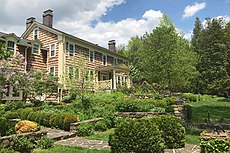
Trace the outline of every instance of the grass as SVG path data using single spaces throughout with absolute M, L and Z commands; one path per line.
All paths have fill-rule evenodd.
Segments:
M 224 118 L 223 124 L 224 123 L 230 124 L 230 111 L 229 113 L 230 107 L 230 99 L 222 98 L 212 98 L 214 99 L 204 100 L 206 101 L 195 102 L 190 104 L 192 108 L 192 116 L 191 123 L 205 123 L 205 121 L 204 121 L 207 117 L 208 116 L 208 112 L 210 112 L 212 122 L 214 123 L 220 119 L 220 118 Z
M 110 153 L 110 150 L 102 150 L 88 149 L 77 147 L 71 147 L 58 145 L 56 146 L 55 146 L 52 148 L 47 149 L 43 150 L 38 149 L 32 152 L 35 153 Z
M 89 139 L 94 140 L 98 140 L 107 141 L 108 143 L 109 139 L 109 135 L 114 133 L 115 128 L 114 130 L 114 128 L 107 130 L 103 132 L 96 132 L 92 135 L 86 138 Z
M 199 135 L 190 134 L 186 134 L 185 138 L 185 142 L 186 144 L 190 144 L 199 145 L 200 141 L 199 139 Z

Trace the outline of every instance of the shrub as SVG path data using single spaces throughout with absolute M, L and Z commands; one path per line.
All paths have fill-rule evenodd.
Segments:
M 8 112 L 4 112 L 6 113 L 2 116 L 5 117 L 7 119 L 14 119 L 19 117 L 19 116 L 17 112 L 10 111 L 6 111 Z
M 82 99 L 82 106 L 83 110 L 89 110 L 92 106 L 91 102 L 91 98 L 88 96 L 83 96 Z
M 38 124 L 37 123 L 25 120 L 23 121 L 18 122 L 15 126 L 15 129 L 17 134 L 29 132 L 35 132 L 39 130 L 40 128 Z
M 50 117 L 50 119 L 49 123 L 51 127 L 58 127 L 59 118 L 57 117 L 60 115 L 56 114 L 52 114 Z
M 35 121 L 36 116 L 36 112 L 30 112 L 27 117 L 27 120 L 34 121 Z
M 140 106 L 137 102 L 133 101 L 126 101 L 118 103 L 115 107 L 115 110 L 121 112 L 137 112 L 141 110 Z
M 80 121 L 78 117 L 75 115 L 68 115 L 64 118 L 64 122 L 63 126 L 64 130 L 65 130 L 69 131 L 70 129 L 70 124 L 72 123 L 79 122 Z
M 41 121 L 42 119 L 42 125 L 46 126 L 47 127 L 51 127 L 50 122 L 50 116 L 54 113 L 42 113 L 41 115 L 42 117 Z
M 184 106 L 186 110 L 187 119 L 190 120 L 192 119 L 192 109 L 191 105 L 187 104 L 184 105 Z
M 65 96 L 62 98 L 62 102 L 67 103 L 71 103 L 72 101 L 73 100 L 74 100 L 72 96 Z
M 20 117 L 22 120 L 26 120 L 30 112 L 32 112 L 32 109 L 27 109 L 29 108 L 22 110 L 20 116 Z
M 14 111 L 20 108 L 24 108 L 30 106 L 30 104 L 26 104 L 25 102 L 13 101 L 8 101 L 7 103 L 6 101 L 5 110 L 6 111 Z
M 16 151 L 19 151 L 21 153 L 30 153 L 35 146 L 32 142 L 31 142 L 25 137 L 15 137 L 13 140 L 13 144 L 12 148 Z
M 207 141 L 201 141 L 200 145 L 201 147 L 201 153 L 225 153 L 230 152 L 230 140 L 226 140 L 214 138 L 211 139 Z
M 126 121 L 122 123 L 115 129 L 115 133 L 109 136 L 109 144 L 111 147 L 111 152 L 114 153 L 163 153 L 165 148 L 164 141 L 162 137 L 162 132 L 159 130 L 157 125 L 153 123 L 148 119 L 138 119 L 140 120 L 132 119 L 127 119 Z
M 97 131 L 106 131 L 108 127 L 107 126 L 106 122 L 104 121 L 99 121 L 94 125 L 94 129 Z
M 63 129 L 64 121 L 64 120 L 66 116 L 66 114 L 60 114 L 58 117 L 58 128 Z
M 177 148 L 184 147 L 185 143 L 185 129 L 182 124 L 181 121 L 181 120 L 174 116 L 168 115 L 158 115 L 160 116 L 155 116 L 152 118 L 151 119 L 152 122 L 157 124 L 158 125 L 160 130 L 163 131 L 163 137 L 165 141 L 167 148 L 171 149 L 172 148 Z
M 187 93 L 183 93 L 182 96 L 184 98 L 190 101 L 194 102 L 202 100 L 202 95 L 198 94 Z
M 19 153 L 19 152 L 3 147 L 5 146 L 0 146 L 0 153 Z
M 54 144 L 54 140 L 47 138 L 42 138 L 42 139 L 38 141 L 38 147 L 43 148 L 41 149 L 45 149 L 52 148 Z
M 34 99 L 31 101 L 35 107 L 42 106 L 44 102 L 45 101 L 42 101 L 38 99 Z
M 80 124 L 77 128 L 77 135 L 80 136 L 89 136 L 93 134 L 94 130 L 93 129 L 93 125 L 89 123 L 84 123 Z
M 0 136 L 5 136 L 7 132 L 8 128 L 9 130 L 9 125 L 7 119 L 4 117 L 0 117 Z

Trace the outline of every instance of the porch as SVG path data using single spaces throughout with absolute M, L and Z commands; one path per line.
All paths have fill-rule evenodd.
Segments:
M 130 80 L 129 73 L 130 71 L 128 67 L 124 64 L 120 64 L 116 65 L 103 67 L 98 68 L 97 71 L 97 80 L 95 84 L 95 91 L 106 90 L 116 90 L 118 86 L 125 86 L 130 87 Z

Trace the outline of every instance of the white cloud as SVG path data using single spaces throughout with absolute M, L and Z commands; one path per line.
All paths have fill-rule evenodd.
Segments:
M 205 2 L 199 3 L 195 2 L 197 3 L 192 4 L 194 5 L 189 5 L 185 7 L 184 11 L 183 18 L 187 18 L 191 17 L 197 13 L 199 11 L 205 8 L 206 7 L 206 3 Z
M 125 43 L 133 36 L 138 35 L 142 35 L 146 32 L 149 32 L 159 24 L 159 18 L 163 15 L 161 11 L 150 10 L 146 11 L 140 19 L 128 18 L 115 22 L 111 21 L 103 22 L 99 19 L 115 6 L 126 2 L 123 0 L 68 0 L 59 0 L 58 2 L 55 0 L 38 0 L 34 1 L 28 0 L 0 0 L 0 14 L 1 18 L 0 23 L 0 31 L 5 32 L 11 32 L 15 33 L 19 36 L 24 32 L 26 19 L 32 16 L 36 18 L 37 22 L 42 20 L 42 12 L 47 9 L 51 8 L 54 12 L 54 27 L 58 29 L 81 38 L 103 46 L 107 47 L 108 40 L 115 39 L 118 45 Z
M 0 31 L 5 32 L 11 33 L 15 33 L 19 36 L 24 32 L 25 28 L 25 23 L 27 18 L 32 16 L 36 18 L 36 20 L 40 22 L 42 19 L 42 12 L 50 8 L 54 11 L 54 27 L 60 30 L 102 46 L 107 47 L 107 42 L 112 39 L 116 39 L 117 45 L 127 43 L 131 36 L 142 35 L 146 32 L 149 32 L 159 24 L 159 18 L 163 15 L 161 11 L 150 10 L 146 11 L 140 19 L 128 18 L 121 20 L 117 22 L 110 21 L 104 22 L 100 21 L 100 18 L 108 13 L 114 6 L 119 5 L 126 2 L 123 0 L 68 0 L 59 0 L 58 3 L 54 0 L 35 0 L 37 1 L 26 0 L 20 1 L 20 5 L 14 5 L 18 3 L 18 0 L 0 0 L 0 14 L 1 18 L 0 23 Z M 92 27 L 92 21 L 95 24 Z

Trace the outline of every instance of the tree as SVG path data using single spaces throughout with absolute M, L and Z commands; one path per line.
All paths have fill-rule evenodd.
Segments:
M 194 53 L 190 50 L 189 46 L 189 42 L 180 35 L 175 27 L 168 17 L 164 15 L 159 26 L 150 33 L 145 35 L 143 42 L 142 55 L 141 64 L 143 69 L 144 75 L 148 80 L 149 82 L 156 83 L 163 86 L 168 89 L 173 90 L 181 90 L 185 89 L 189 85 L 189 81 L 193 76 L 195 72 L 195 68 L 194 64 L 196 59 Z
M 198 60 L 197 65 L 196 67 L 199 73 L 199 77 L 197 79 L 198 85 L 198 91 L 202 93 L 215 94 L 220 95 L 227 94 L 225 86 L 226 87 L 229 81 L 229 75 L 227 70 L 228 62 L 228 58 L 227 47 L 225 43 L 224 42 L 224 26 L 222 19 L 213 19 L 207 18 L 206 21 L 207 25 L 205 28 L 200 30 L 199 35 L 197 31 L 197 27 L 199 26 L 195 26 L 194 31 L 194 36 L 192 40 L 192 47 L 198 54 L 199 59 Z
M 91 90 L 93 87 L 95 82 L 96 74 L 93 70 L 89 71 L 87 64 L 84 59 L 84 55 L 82 54 L 80 54 L 77 61 L 74 59 L 72 59 L 71 64 L 67 68 L 63 76 L 64 76 L 63 80 L 65 88 L 67 89 L 70 95 L 74 97 L 78 95 L 82 99 L 84 95 L 91 91 Z

